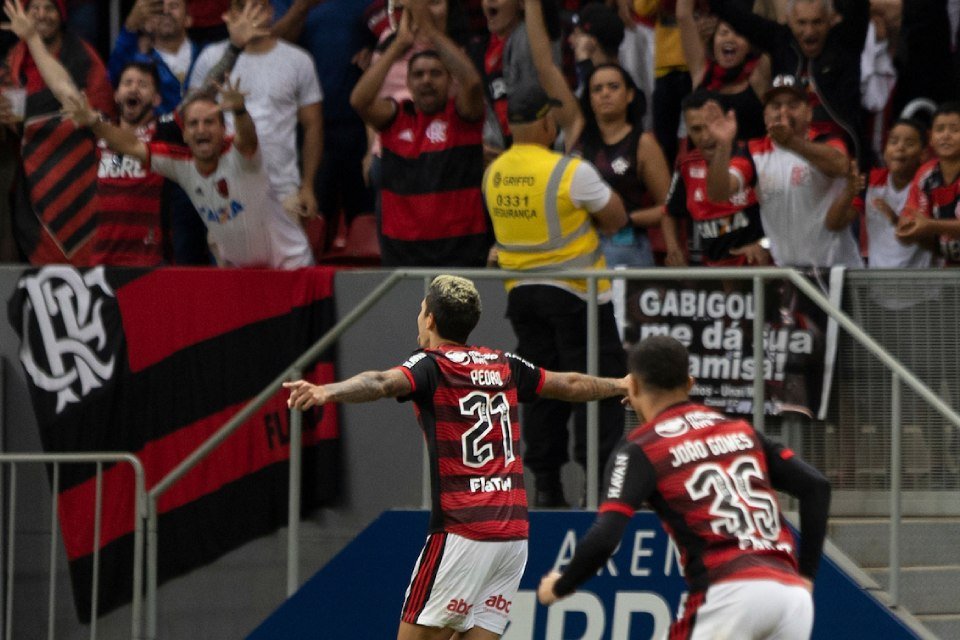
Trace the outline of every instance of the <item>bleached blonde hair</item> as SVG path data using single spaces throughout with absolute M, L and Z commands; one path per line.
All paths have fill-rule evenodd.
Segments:
M 438 275 L 430 284 L 425 298 L 426 312 L 433 315 L 439 335 L 443 338 L 461 343 L 465 343 L 478 322 L 482 311 L 480 296 L 475 284 L 470 280 L 462 277 L 450 275 Z

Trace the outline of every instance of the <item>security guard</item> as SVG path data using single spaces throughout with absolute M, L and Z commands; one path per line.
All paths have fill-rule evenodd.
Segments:
M 562 269 L 606 268 L 597 233 L 611 234 L 624 226 L 627 217 L 620 197 L 607 185 L 590 163 L 549 150 L 558 132 L 551 108 L 562 105 L 535 83 L 515 87 L 508 99 L 508 114 L 514 145 L 489 166 L 483 180 L 484 199 L 494 227 L 499 265 L 504 269 L 533 272 Z M 587 301 L 585 280 L 532 279 L 507 281 L 508 296 L 507 313 L 518 339 L 517 354 L 543 368 L 586 372 Z M 559 471 L 568 458 L 568 435 L 562 428 L 574 411 L 574 458 L 586 468 L 586 406 L 541 398 L 524 406 L 523 433 L 526 446 L 525 462 L 535 475 L 534 507 L 566 507 Z M 609 280 L 599 282 L 599 375 L 617 377 L 625 375 L 625 357 L 615 322 Z M 624 415 L 619 401 L 600 402 L 600 470 L 622 435 Z

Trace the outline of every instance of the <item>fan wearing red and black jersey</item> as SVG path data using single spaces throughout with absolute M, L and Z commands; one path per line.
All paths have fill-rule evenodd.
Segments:
M 291 391 L 287 405 L 300 410 L 330 402 L 361 402 L 390 397 L 413 401 L 427 444 L 432 491 L 432 513 L 427 539 L 405 594 L 398 640 L 444 639 L 496 640 L 504 631 L 527 559 L 527 500 L 523 482 L 523 465 L 519 454 L 520 430 L 518 403 L 540 397 L 579 402 L 625 395 L 627 378 L 599 378 L 578 373 L 557 373 L 542 369 L 508 353 L 466 343 L 481 314 L 480 297 L 472 282 L 460 277 L 438 276 L 431 284 L 417 316 L 418 342 L 421 349 L 400 366 L 382 372 L 365 372 L 341 382 L 317 386 L 301 380 L 284 384 Z
M 681 561 L 690 590 L 683 614 L 671 627 L 670 637 L 701 639 L 721 637 L 802 639 L 810 636 L 813 623 L 812 583 L 820 561 L 829 507 L 830 486 L 825 477 L 785 448 L 755 431 L 748 422 L 730 417 L 689 400 L 688 352 L 679 342 L 666 336 L 644 339 L 630 355 L 630 403 L 647 421 L 627 435 L 608 463 L 606 494 L 593 527 L 580 543 L 564 574 L 553 572 L 544 577 L 537 594 L 546 605 L 569 594 L 595 574 L 615 549 L 633 512 L 646 502 L 657 514 L 681 552 Z M 775 488 L 800 498 L 801 541 L 798 554 L 793 536 L 783 523 Z

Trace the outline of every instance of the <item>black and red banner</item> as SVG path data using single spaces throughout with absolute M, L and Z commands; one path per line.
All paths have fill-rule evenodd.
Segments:
M 148 489 L 164 477 L 334 325 L 333 270 L 318 268 L 292 271 L 189 269 L 77 269 L 67 266 L 50 266 L 25 273 L 9 306 L 10 320 L 23 339 L 19 357 L 27 374 L 44 449 L 48 452 L 133 452 L 144 464 Z M 159 580 L 178 576 L 287 523 L 289 428 L 284 392 L 280 392 L 159 499 Z M 94 547 L 100 547 L 100 596 L 97 610 L 102 613 L 130 601 L 131 592 L 134 495 L 133 474 L 128 464 L 108 465 L 103 477 L 103 514 L 100 539 L 94 542 L 95 465 L 63 465 L 59 490 L 59 510 L 78 612 L 82 620 L 89 619 Z M 303 510 L 313 509 L 334 497 L 338 472 L 337 413 L 333 406 L 304 414 Z M 328 350 L 307 377 L 316 381 L 333 381 L 334 354 Z
M 684 344 L 690 353 L 690 374 L 696 381 L 690 393 L 697 401 L 731 414 L 751 415 L 753 411 L 753 379 L 759 370 L 765 379 L 765 415 L 801 414 L 809 418 L 824 419 L 828 408 L 837 341 L 837 325 L 824 311 L 803 294 L 788 280 L 769 280 L 764 283 L 764 356 L 760 366 L 755 365 L 753 350 L 753 323 L 756 312 L 752 280 L 728 280 L 631 280 L 627 289 L 626 306 L 630 341 L 636 341 L 655 335 L 670 335 Z M 805 269 L 804 275 L 838 307 L 842 301 L 843 269 Z

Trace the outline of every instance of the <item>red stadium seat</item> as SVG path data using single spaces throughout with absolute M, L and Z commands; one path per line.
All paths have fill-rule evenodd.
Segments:
M 329 251 L 317 257 L 318 262 L 324 264 L 338 264 L 372 266 L 380 265 L 380 250 L 375 215 L 371 214 L 358 214 L 350 224 L 348 229 L 341 217 L 341 227 Z

